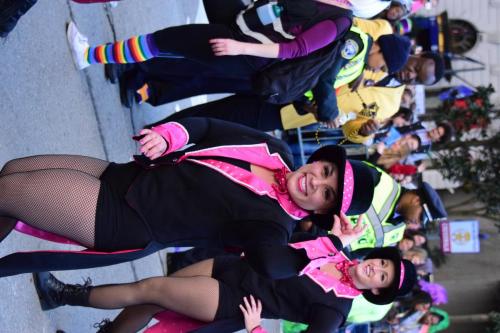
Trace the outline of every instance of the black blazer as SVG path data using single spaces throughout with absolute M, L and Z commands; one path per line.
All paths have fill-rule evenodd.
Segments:
M 343 325 L 351 308 L 353 299 L 341 297 L 337 297 L 333 291 L 326 292 L 306 275 L 300 276 L 296 275 L 310 262 L 303 249 L 296 250 L 288 246 L 270 245 L 247 251 L 244 259 L 236 258 L 231 261 L 225 261 L 222 283 L 238 291 L 234 294 L 252 295 L 262 301 L 263 307 L 262 316 L 266 318 L 284 319 L 308 324 L 307 333 L 331 333 Z M 232 332 L 244 327 L 241 316 L 215 321 L 195 331 L 196 333 L 207 332 Z M 337 250 L 342 248 L 342 244 L 339 239 L 334 236 L 329 236 Z M 219 302 L 224 302 L 228 294 L 224 294 L 219 297 Z M 236 275 L 227 272 L 231 270 L 237 271 Z M 304 240 L 314 238 L 306 236 Z
M 144 169 L 130 187 L 126 197 L 128 202 L 143 218 L 152 231 L 153 241 L 143 250 L 117 254 L 76 252 L 54 252 L 16 253 L 0 259 L 0 276 L 5 276 L 28 272 L 85 268 L 109 265 L 137 259 L 168 246 L 201 246 L 220 247 L 229 246 L 243 248 L 260 244 L 287 244 L 296 223 L 279 205 L 276 201 L 266 196 L 259 196 L 215 171 L 188 161 L 174 163 L 185 152 L 174 152 L 153 162 L 143 158 Z M 202 118 L 185 118 L 177 121 L 189 132 L 189 144 L 195 144 L 186 151 L 226 145 L 244 145 L 266 143 L 271 153 L 278 153 L 288 166 L 292 166 L 292 158 L 288 146 L 283 142 L 260 131 L 237 124 L 214 119 Z
M 284 211 L 277 201 L 266 196 L 259 196 L 210 168 L 187 161 L 173 162 L 185 152 L 177 152 L 153 162 L 153 168 L 144 170 L 130 187 L 126 198 L 128 202 L 147 222 L 152 232 L 154 239 L 160 243 L 171 246 L 237 247 L 241 248 L 262 244 L 286 244 L 290 237 L 296 221 Z M 185 151 L 195 151 L 206 148 L 234 145 L 237 150 L 238 146 L 262 143 L 266 143 L 271 154 L 278 153 L 291 169 L 291 157 L 288 146 L 284 142 L 259 131 L 240 125 L 215 119 L 201 118 L 185 118 L 177 121 L 189 132 L 189 143 L 195 144 Z M 225 162 L 234 162 L 225 158 Z

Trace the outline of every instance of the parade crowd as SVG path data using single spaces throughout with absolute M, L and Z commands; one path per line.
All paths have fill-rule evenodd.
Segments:
M 244 328 L 250 333 L 262 333 L 261 318 L 283 319 L 283 332 L 331 333 L 336 332 L 437 332 L 449 326 L 448 314 L 436 306 L 447 302 L 446 290 L 433 280 L 433 263 L 428 250 L 428 226 L 448 216 L 437 190 L 421 179 L 421 173 L 430 166 L 433 146 L 454 140 L 454 128 L 449 122 L 420 122 L 416 110 L 416 86 L 432 86 L 444 76 L 445 66 L 441 54 L 420 48 L 401 22 L 433 2 L 420 0 L 202 0 L 209 23 L 176 26 L 106 44 L 94 45 L 73 21 L 67 24 L 67 39 L 77 69 L 101 65 L 108 81 L 119 86 L 122 105 L 147 104 L 157 106 L 200 94 L 229 93 L 228 97 L 184 109 L 140 130 L 135 137 L 140 151 L 130 163 L 117 163 L 86 156 L 66 155 L 39 155 L 10 160 L 0 171 L 0 241 L 13 230 L 51 241 L 79 244 L 87 251 L 18 251 L 0 259 L 0 277 L 32 272 L 42 308 L 47 311 L 64 305 L 124 310 L 114 319 L 101 322 L 99 332 L 136 332 L 146 327 L 154 317 L 159 321 L 145 332 L 233 332 Z M 168 275 L 126 284 L 101 285 L 64 283 L 49 272 L 106 266 L 140 258 L 167 247 L 191 247 L 189 251 L 168 255 Z M 0 0 L 0 35 L 5 38 L 37 0 Z M 72 0 L 79 3 L 111 2 L 103 0 Z

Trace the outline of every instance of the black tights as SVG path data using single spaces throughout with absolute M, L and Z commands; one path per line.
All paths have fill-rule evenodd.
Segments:
M 219 301 L 219 292 L 218 281 L 212 277 L 213 259 L 208 259 L 182 269 L 167 277 L 158 277 L 150 278 L 133 283 L 126 284 L 98 286 L 91 289 L 89 300 L 89 306 L 97 308 L 110 309 L 125 308 L 115 319 L 111 325 L 110 332 L 131 333 L 136 332 L 145 327 L 155 314 L 166 309 L 182 314 L 194 319 L 210 322 L 214 320 Z
M 100 184 L 99 178 L 109 164 L 107 161 L 84 156 L 66 155 L 41 155 L 12 160 L 7 163 L 0 172 L 0 239 L 4 238 L 12 229 L 18 219 L 34 227 L 69 238 L 87 247 L 93 248 L 95 235 L 95 216 Z

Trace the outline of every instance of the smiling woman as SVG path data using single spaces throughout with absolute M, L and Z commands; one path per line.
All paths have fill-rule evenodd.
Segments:
M 54 233 L 92 249 L 92 253 L 19 253 L 0 259 L 0 276 L 25 272 L 55 269 L 61 270 L 109 265 L 138 258 L 167 246 L 233 247 L 245 249 L 263 244 L 287 244 L 297 221 L 309 215 L 318 226 L 328 230 L 332 228 L 335 214 L 342 212 L 357 216 L 367 210 L 372 200 L 374 180 L 369 168 L 361 162 L 347 160 L 343 147 L 323 146 L 310 157 L 309 164 L 296 171 L 292 171 L 291 157 L 286 143 L 262 132 L 236 124 L 208 118 L 186 118 L 142 130 L 138 138 L 143 156 L 137 156 L 134 162 L 118 164 L 83 156 L 59 155 L 33 156 L 8 162 L 0 173 L 0 232 L 6 236 L 19 219 L 24 222 L 22 230 L 36 227 L 30 233 L 54 240 Z M 193 144 L 185 150 L 179 150 L 189 144 Z
M 308 333 L 330 333 L 342 325 L 346 318 L 354 298 L 361 294 L 373 304 L 386 304 L 392 302 L 396 296 L 408 293 L 416 280 L 415 269 L 411 263 L 401 259 L 396 248 L 375 249 L 365 262 L 350 261 L 341 250 L 346 235 L 359 235 L 363 230 L 357 226 L 353 228 L 347 220 L 341 223 L 346 227 L 335 231 L 339 236 L 322 237 L 284 246 L 266 246 L 248 250 L 243 258 L 233 257 L 219 257 L 203 261 L 178 271 L 171 277 L 152 278 L 129 284 L 96 287 L 67 285 L 48 274 L 35 275 L 35 280 L 42 303 L 51 308 L 63 305 L 75 305 L 109 309 L 127 307 L 114 322 L 107 324 L 110 332 L 135 332 L 145 326 L 154 315 L 167 309 L 206 322 L 208 326 L 202 328 L 202 332 L 232 332 L 244 327 L 239 305 L 245 296 L 252 295 L 262 301 L 262 312 L 265 318 L 280 318 L 309 324 Z M 169 323 L 160 323 L 158 329 L 164 324 L 168 327 Z M 176 331 L 185 332 L 176 325 Z M 205 324 L 197 322 L 197 328 Z M 161 332 L 173 332 L 168 329 Z M 191 327 L 190 332 L 197 332 Z M 280 278 L 273 281 L 269 278 Z
M 312 163 L 304 165 L 294 172 L 289 174 L 287 178 L 287 186 L 292 200 L 305 209 L 320 214 L 326 214 L 334 205 L 338 198 L 338 168 L 334 163 L 325 161 L 316 161 Z

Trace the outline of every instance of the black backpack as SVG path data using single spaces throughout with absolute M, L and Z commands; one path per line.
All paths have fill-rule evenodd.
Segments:
M 274 104 L 285 104 L 290 103 L 299 98 L 307 91 L 311 89 L 316 85 L 321 74 L 333 65 L 344 43 L 344 38 L 334 41 L 329 45 L 318 50 L 304 57 L 296 58 L 278 62 L 273 64 L 255 75 L 253 82 L 253 89 L 255 93 L 263 98 L 266 102 Z

